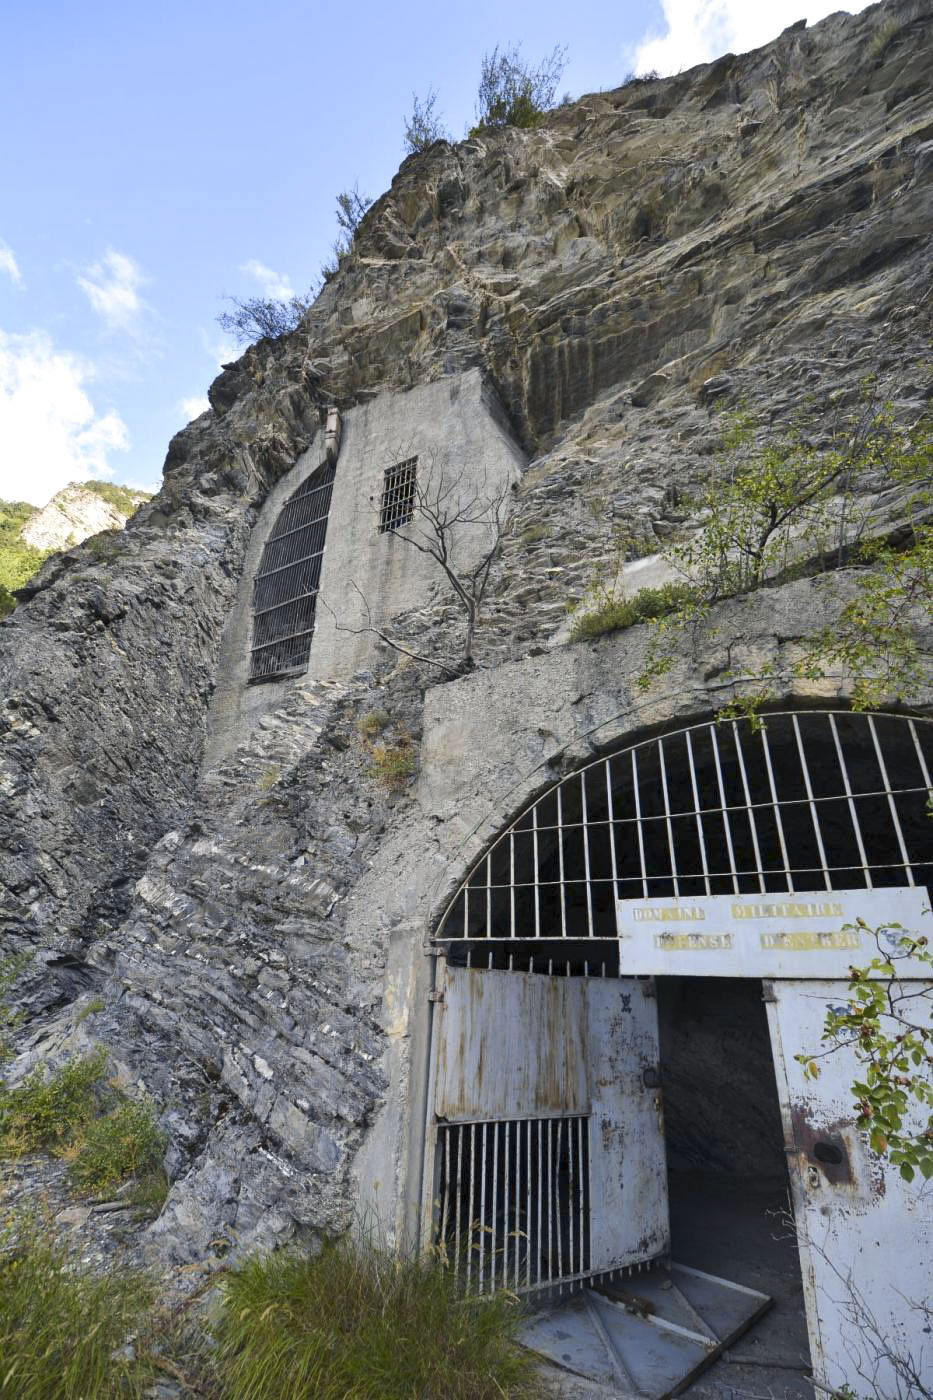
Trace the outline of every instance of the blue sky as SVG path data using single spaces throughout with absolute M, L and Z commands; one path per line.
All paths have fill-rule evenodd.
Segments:
M 574 94 L 616 86 L 632 69 L 675 72 L 728 50 L 742 51 L 764 42 L 805 14 L 811 23 L 840 6 L 807 0 L 634 0 L 630 3 L 472 0 L 468 6 L 443 8 L 417 0 L 395 8 L 359 0 L 352 8 L 286 0 L 163 0 L 157 5 L 95 0 L 5 0 L 0 22 L 0 273 L 0 498 L 43 502 L 70 480 L 100 477 L 156 490 L 169 437 L 206 405 L 205 390 L 223 361 L 239 352 L 215 323 L 225 294 L 304 292 L 314 282 L 335 238 L 334 195 L 354 185 L 374 197 L 386 189 L 403 155 L 402 127 L 413 97 L 434 86 L 446 125 L 458 139 L 471 120 L 482 55 L 496 44 L 521 43 L 524 57 L 535 62 L 559 43 L 569 50 L 561 90 Z

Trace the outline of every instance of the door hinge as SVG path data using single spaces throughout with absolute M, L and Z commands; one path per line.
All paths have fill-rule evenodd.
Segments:
M 773 981 L 769 980 L 763 980 L 761 984 L 762 993 L 761 998 L 763 1003 L 775 1003 L 777 999 L 774 989 Z
M 428 998 L 429 1002 L 443 1004 L 445 999 L 445 990 L 441 989 L 428 992 Z

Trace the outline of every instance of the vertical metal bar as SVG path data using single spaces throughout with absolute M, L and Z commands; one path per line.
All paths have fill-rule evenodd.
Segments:
M 585 1211 L 586 1198 L 585 1183 L 586 1162 L 584 1156 L 584 1118 L 577 1118 L 578 1160 L 579 1167 L 578 1178 L 578 1225 L 580 1244 L 580 1250 L 579 1254 L 581 1271 L 589 1267 L 589 1263 L 584 1247 L 587 1237 Z
M 492 1164 L 492 1180 L 491 1203 L 488 1215 L 488 1225 L 490 1248 L 490 1292 L 495 1291 L 495 1285 L 497 1261 L 497 1233 L 498 1167 L 499 1132 L 500 1124 L 496 1121 L 493 1125 Z
M 888 804 L 901 853 L 907 879 L 910 886 L 915 884 L 909 856 L 905 844 L 898 816 L 884 759 L 874 723 L 874 717 L 870 714 L 866 716 L 882 776 Z
M 533 836 L 534 888 L 535 928 L 535 937 L 540 938 L 540 890 L 539 877 L 540 873 L 538 835 L 538 804 L 535 803 L 532 810 Z
M 762 858 L 758 838 L 754 807 L 752 802 L 740 736 L 737 722 L 733 720 L 732 725 L 743 791 L 753 846 L 756 867 L 758 874 L 760 892 L 766 892 Z
M 610 759 L 605 759 L 604 764 L 606 779 L 608 828 L 613 888 L 613 902 L 617 896 L 618 891 L 617 884 L 617 861 L 615 841 L 615 824 Z
M 507 1276 L 509 1229 L 508 1217 L 509 1195 L 509 1158 L 510 1124 L 507 1120 L 503 1125 L 504 1142 L 503 1147 L 503 1172 L 502 1176 L 503 1186 L 502 1243 L 500 1252 L 502 1259 L 502 1280 L 503 1286 L 507 1286 Z M 496 1205 L 498 1198 L 494 1192 L 494 1209 Z
M 548 1281 L 553 1277 L 553 1245 L 552 1230 L 553 1208 L 553 1161 L 551 1119 L 547 1119 L 545 1124 L 548 1129 L 548 1167 Z
M 513 1284 L 517 1291 L 519 1285 L 520 1243 L 522 1237 L 520 1205 L 521 1194 L 521 1162 L 522 1154 L 521 1131 L 521 1123 L 516 1121 L 515 1130 L 515 1164 L 513 1236 L 514 1240 L 514 1271 Z
M 644 897 L 648 898 L 648 887 L 641 808 L 639 782 L 636 751 L 633 747 L 631 753 L 633 780 L 634 801 L 636 816 L 636 825 L 638 841 L 639 856 Z
M 908 727 L 911 734 L 921 771 L 924 784 L 929 791 L 931 788 L 931 781 L 930 776 L 926 762 L 920 743 L 915 723 L 913 719 L 908 719 Z
M 793 714 L 791 718 L 796 740 L 810 813 L 826 889 L 831 890 L 832 886 L 815 801 L 813 795 L 809 772 L 797 715 Z
M 510 829 L 509 834 L 510 862 L 510 889 L 509 893 L 510 903 L 510 937 L 515 940 L 516 934 L 516 913 L 515 909 L 516 889 L 515 854 L 515 838 L 514 829 Z
M 689 728 L 686 732 L 686 742 L 688 758 L 688 764 L 695 807 L 695 816 L 703 873 L 705 893 L 710 894 L 711 890 L 708 861 L 703 828 L 691 735 Z
M 569 1168 L 567 1175 L 567 1219 L 570 1223 L 570 1256 L 568 1261 L 570 1274 L 579 1274 L 582 1267 L 580 1253 L 581 1239 L 576 1207 L 580 1178 L 580 1159 L 574 1151 L 576 1146 L 574 1130 L 580 1119 L 567 1119 L 567 1161 Z
M 847 798 L 848 807 L 862 866 L 862 871 L 868 888 L 872 888 L 873 884 L 863 840 L 844 754 L 834 714 L 829 713 L 829 721 Z
M 481 1128 L 480 1157 L 480 1196 L 479 1215 L 478 1292 L 483 1293 L 485 1285 L 486 1206 L 487 1123 L 483 1122 Z
M 539 1118 L 537 1125 L 537 1217 L 537 1257 L 536 1282 L 540 1285 L 542 1274 L 542 1206 L 544 1175 L 542 1163 L 542 1122 Z
M 492 884 L 491 880 L 492 872 L 491 857 L 492 853 L 491 848 L 486 857 L 486 938 L 492 938 Z
M 443 1135 L 443 1189 L 441 1195 L 441 1204 L 438 1243 L 443 1257 L 446 1261 L 447 1251 L 447 1234 L 449 1215 L 450 1185 L 450 1129 L 445 1126 L 439 1126 L 438 1133 Z
M 455 1268 L 458 1274 L 462 1273 L 463 1267 L 463 1261 L 461 1253 L 461 1222 L 463 1201 L 462 1196 L 462 1173 L 463 1139 L 466 1130 L 462 1125 L 456 1128 L 457 1140 L 457 1157 L 455 1187 Z
M 680 892 L 675 847 L 671 817 L 663 739 L 659 739 L 657 745 L 659 757 L 662 782 L 662 793 L 664 805 L 665 822 L 673 882 L 673 890 L 675 897 L 679 896 Z
M 557 1119 L 555 1171 L 555 1226 L 557 1253 L 558 1278 L 563 1278 L 563 1262 L 561 1218 L 562 1214 L 560 1207 L 560 1167 L 562 1147 L 564 1119 Z
M 566 903 L 564 857 L 562 803 L 562 783 L 556 787 L 556 797 L 558 832 L 558 859 L 559 889 L 561 924 L 561 937 L 566 937 Z
M 526 1283 L 529 1289 L 532 1282 L 533 1197 L 532 1192 L 532 1122 L 529 1118 L 526 1127 L 526 1208 L 525 1221 L 526 1241 L 525 1245 L 526 1257 Z
M 594 937 L 592 896 L 591 873 L 589 846 L 589 831 L 588 810 L 586 792 L 586 770 L 579 773 L 581 792 L 582 835 L 584 856 L 585 890 L 586 900 L 588 937 Z
M 721 759 L 715 722 L 709 728 L 717 777 L 718 790 L 720 798 L 722 819 L 734 892 L 739 893 L 739 886 L 729 817 L 723 780 Z
M 762 721 L 760 732 L 772 804 L 783 862 L 788 891 L 794 891 L 793 875 L 787 850 L 781 812 L 781 806 L 777 794 L 769 743 L 767 735 L 767 721 Z
M 469 876 L 463 887 L 463 935 L 466 939 L 469 935 L 468 907 L 469 891 Z
M 466 1250 L 466 1285 L 469 1290 L 471 1278 L 473 1249 L 474 1215 L 475 1161 L 475 1125 L 470 1123 L 469 1187 Z

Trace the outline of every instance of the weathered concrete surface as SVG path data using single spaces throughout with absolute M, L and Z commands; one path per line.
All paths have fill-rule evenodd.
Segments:
M 393 533 L 379 533 L 379 520 L 385 467 L 417 455 L 418 480 L 423 490 L 433 485 L 447 492 L 444 508 L 452 515 L 475 500 L 493 502 L 501 491 L 507 495 L 504 518 L 525 459 L 510 434 L 496 397 L 478 369 L 460 375 L 452 375 L 404 393 L 386 393 L 346 413 L 333 490 L 308 675 L 310 679 L 345 679 L 384 660 L 388 647 L 366 626 L 389 626 L 398 614 L 407 614 L 406 638 L 445 612 L 455 634 L 458 609 L 438 564 Z M 253 582 L 266 542 L 287 499 L 323 459 L 323 441 L 319 438 L 270 492 L 248 542 L 237 594 L 224 630 L 216 686 L 209 717 L 204 763 L 211 766 L 249 735 L 254 720 L 288 690 L 288 680 L 249 686 Z M 451 526 L 446 541 L 453 565 L 461 572 L 470 568 L 496 542 L 491 523 Z M 461 660 L 453 636 L 449 660 Z
M 107 1008 L 85 1025 L 164 1107 L 173 1190 L 152 1242 L 173 1260 L 205 1258 L 214 1238 L 239 1248 L 344 1225 L 361 1206 L 393 1236 L 415 1236 L 428 989 L 421 940 L 485 842 L 530 797 L 597 749 L 705 714 L 734 690 L 726 671 L 773 661 L 780 696 L 831 698 L 845 686 L 789 680 L 802 645 L 852 592 L 847 574 L 800 582 L 722 607 L 696 656 L 686 647 L 669 676 L 645 697 L 636 688 L 646 629 L 548 651 L 597 562 L 650 555 L 685 518 L 723 435 L 713 409 L 745 399 L 763 422 L 780 429 L 802 406 L 818 415 L 855 402 L 861 377 L 877 371 L 906 421 L 927 404 L 931 111 L 929 9 L 913 0 L 895 0 L 852 19 L 842 16 L 664 82 L 631 85 L 563 107 L 542 129 L 435 148 L 409 160 L 365 221 L 353 254 L 293 335 L 254 347 L 211 386 L 212 409 L 171 443 L 163 489 L 104 550 L 84 546 L 48 563 L 0 634 L 0 948 L 39 947 L 51 973 L 30 984 L 27 1061 L 78 1047 L 74 995 L 87 985 L 102 991 Z M 269 689 L 264 708 L 207 770 L 201 760 L 222 643 L 258 511 L 317 438 L 321 407 L 335 398 L 348 413 L 385 390 L 421 386 L 475 367 L 489 375 L 529 455 L 476 651 L 486 670 L 423 695 L 428 674 L 382 662 L 363 677 Z M 357 720 L 378 707 L 390 713 L 389 738 L 424 735 L 418 784 L 394 797 L 376 786 Z M 459 625 L 444 596 L 394 617 L 404 636 L 443 650 Z

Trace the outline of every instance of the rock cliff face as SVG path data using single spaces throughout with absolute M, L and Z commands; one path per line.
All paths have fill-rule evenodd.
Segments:
M 79 483 L 71 483 L 60 491 L 27 521 L 21 532 L 24 543 L 38 550 L 61 550 L 83 542 L 91 536 L 107 530 L 121 529 L 134 509 L 149 497 L 145 493 L 127 492 L 125 505 Z
M 894 0 L 853 18 L 838 14 L 811 29 L 796 25 L 765 48 L 658 81 L 637 81 L 559 108 L 538 131 L 506 131 L 410 157 L 363 222 L 352 253 L 293 334 L 254 346 L 211 385 L 211 409 L 170 443 L 163 488 L 103 550 L 81 545 L 49 560 L 0 635 L 0 948 L 40 953 L 23 1002 L 33 1019 L 21 1072 L 43 1054 L 63 1055 L 90 1031 L 166 1109 L 173 1191 L 151 1238 L 171 1258 L 203 1257 L 218 1239 L 250 1244 L 343 1225 L 354 1208 L 353 1161 L 386 1103 L 387 1045 L 398 1032 L 385 993 L 395 939 L 415 901 L 389 903 L 373 872 L 422 858 L 441 884 L 452 877 L 434 830 L 443 818 L 466 840 L 467 820 L 432 806 L 430 771 L 411 795 L 388 796 L 373 780 L 356 721 L 377 705 L 417 741 L 428 675 L 389 666 L 342 686 L 296 684 L 231 758 L 209 773 L 200 766 L 219 649 L 249 536 L 267 493 L 318 435 L 324 405 L 351 405 L 475 366 L 488 375 L 531 462 L 521 481 L 475 652 L 484 668 L 511 662 L 512 694 L 520 694 L 523 658 L 545 651 L 600 560 L 649 555 L 684 518 L 683 500 L 701 485 L 722 435 L 713 410 L 743 401 L 765 427 L 853 402 L 866 375 L 879 376 L 899 415 L 914 417 L 929 399 L 933 24 L 928 3 Z M 785 631 L 768 643 L 769 610 L 728 609 L 729 626 L 779 650 L 821 615 L 805 583 L 773 610 Z M 572 730 L 558 717 L 510 773 L 534 769 Z M 399 623 L 428 640 L 450 623 L 441 602 Z M 571 702 L 600 724 L 622 707 L 582 689 Z M 80 992 L 103 987 L 106 1010 L 79 1025 Z M 700 680 L 685 671 L 681 703 L 699 706 Z M 629 641 L 611 643 L 622 674 Z

